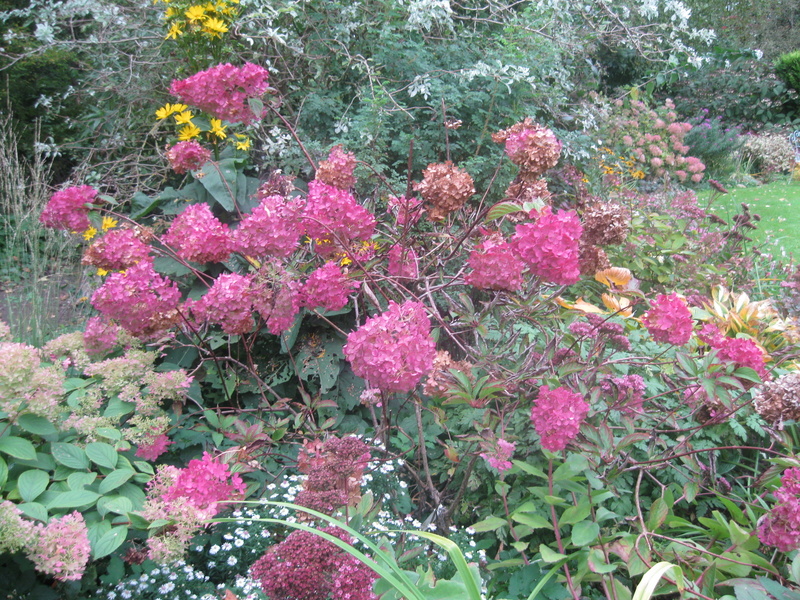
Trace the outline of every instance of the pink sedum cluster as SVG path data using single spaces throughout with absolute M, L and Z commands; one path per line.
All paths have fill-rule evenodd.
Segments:
M 176 310 L 182 295 L 174 282 L 156 273 L 150 262 L 143 261 L 120 273 L 112 273 L 92 297 L 91 303 L 97 310 L 108 318 L 117 320 L 120 325 L 136 337 L 147 337 L 171 327 L 177 319 Z
M 512 243 L 517 254 L 529 267 L 531 272 L 549 282 L 561 285 L 569 285 L 577 282 L 580 278 L 579 255 L 579 242 L 582 232 L 582 227 L 578 216 L 575 211 L 561 211 L 553 214 L 550 207 L 544 207 L 533 223 L 517 225 Z
M 320 307 L 329 311 L 334 311 L 343 308 L 348 302 L 349 296 L 358 284 L 347 277 L 336 263 L 330 262 L 312 272 L 304 284 L 301 291 L 303 304 L 310 308 Z
M 589 411 L 589 406 L 582 396 L 564 387 L 559 387 L 552 390 L 547 386 L 542 386 L 531 412 L 531 419 L 537 432 L 541 438 L 541 444 L 543 448 L 554 452 L 563 450 L 579 433 L 580 427 Z
M 219 119 L 234 123 L 243 123 L 248 124 L 262 116 L 253 113 L 248 104 L 248 99 L 262 97 L 268 89 L 268 71 L 262 67 L 248 62 L 239 68 L 227 63 L 201 71 L 186 79 L 173 81 L 169 91 L 183 102 L 196 107 Z
M 184 259 L 201 263 L 225 261 L 230 255 L 232 248 L 232 242 L 228 226 L 220 222 L 212 213 L 208 204 L 200 203 L 188 206 L 172 223 L 168 231 L 161 239 L 164 243 L 174 248 L 179 256 Z
M 219 324 L 227 334 L 242 334 L 251 331 L 254 323 L 252 315 L 253 301 L 251 289 L 252 276 L 246 276 L 235 273 L 226 273 L 218 276 L 209 290 L 198 300 L 190 304 L 193 316 L 199 321 Z
M 184 174 L 190 171 L 198 170 L 207 162 L 211 160 L 211 151 L 193 140 L 179 142 L 168 148 L 166 155 L 169 163 L 173 171 L 178 174 Z
M 288 199 L 278 195 L 271 195 L 262 198 L 258 206 L 240 222 L 239 226 L 233 233 L 233 245 L 235 250 L 247 256 L 258 257 L 273 256 L 283 258 L 289 256 L 297 247 L 299 238 L 303 233 L 301 218 L 303 205 L 300 200 L 293 198 Z
M 758 530 L 758 536 L 763 544 L 774 547 L 783 552 L 789 552 L 800 548 L 800 468 L 790 468 L 783 472 L 780 488 L 773 493 L 777 503 L 760 523 Z
M 91 551 L 86 524 L 82 515 L 76 511 L 63 517 L 51 519 L 46 525 L 37 522 L 31 532 L 34 540 L 26 553 L 33 562 L 37 571 L 50 575 L 61 581 L 76 581 L 80 579 L 89 560 Z
M 180 470 L 175 481 L 162 497 L 166 503 L 187 503 L 202 511 L 206 512 L 212 516 L 219 512 L 219 503 L 239 498 L 244 495 L 246 487 L 241 478 L 237 473 L 230 474 L 228 465 L 215 460 L 208 452 L 204 452 L 202 459 L 194 459 L 189 462 L 187 468 Z
M 408 392 L 414 389 L 423 375 L 432 369 L 436 346 L 430 334 L 430 323 L 422 303 L 408 301 L 402 304 L 391 302 L 387 311 L 369 319 L 355 331 L 349 334 L 343 351 L 355 374 L 367 380 L 374 386 L 385 392 Z
M 352 194 L 347 191 L 316 180 L 310 182 L 304 216 L 304 223 L 307 235 L 317 240 L 316 249 L 319 254 L 326 255 L 348 248 L 351 242 L 368 240 L 374 231 L 376 222 L 374 215 L 358 204 Z
M 495 235 L 489 235 L 476 245 L 468 259 L 468 264 L 474 270 L 465 277 L 465 282 L 480 289 L 515 291 L 519 290 L 523 281 L 524 263 L 515 255 L 513 247 L 502 239 L 499 233 Z
M 88 216 L 89 208 L 86 204 L 94 204 L 99 192 L 90 186 L 84 185 L 67 188 L 53 194 L 40 216 L 40 222 L 48 228 L 61 229 L 76 232 L 86 231 L 91 225 Z
M 681 346 L 687 343 L 692 335 L 694 324 L 691 313 L 685 301 L 678 294 L 673 293 L 669 295 L 660 294 L 651 304 L 651 309 L 641 318 L 643 323 L 655 341 Z

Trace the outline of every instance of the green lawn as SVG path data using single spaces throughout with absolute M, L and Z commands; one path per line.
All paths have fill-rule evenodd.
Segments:
M 800 260 L 800 182 L 789 182 L 788 177 L 782 180 L 756 187 L 737 187 L 731 184 L 727 186 L 729 193 L 717 199 L 712 207 L 713 211 L 729 220 L 740 208 L 741 203 L 748 204 L 752 213 L 760 215 L 759 229 L 753 232 L 751 236 L 756 242 L 766 245 L 763 249 L 777 257 L 787 257 L 791 255 Z M 705 204 L 711 192 L 705 192 L 700 195 L 701 206 Z

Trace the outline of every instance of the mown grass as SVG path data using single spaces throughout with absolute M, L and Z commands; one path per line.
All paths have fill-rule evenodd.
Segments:
M 757 187 L 739 187 L 727 185 L 728 193 L 715 200 L 711 210 L 730 221 L 736 213 L 741 211 L 741 204 L 745 202 L 750 208 L 751 212 L 760 216 L 759 227 L 749 236 L 765 251 L 780 259 L 789 260 L 792 256 L 796 260 L 800 259 L 800 182 L 792 182 L 787 178 Z M 699 195 L 702 206 L 710 196 L 710 192 L 705 192 Z

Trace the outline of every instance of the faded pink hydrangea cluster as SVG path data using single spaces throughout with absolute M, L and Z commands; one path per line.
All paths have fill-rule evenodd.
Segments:
M 639 374 L 632 374 L 620 377 L 616 377 L 604 379 L 599 386 L 601 390 L 612 398 L 610 405 L 611 408 L 626 413 L 637 413 L 641 411 L 644 400 L 645 384 L 644 379 Z
M 207 162 L 211 159 L 211 151 L 193 140 L 179 142 L 168 148 L 166 155 L 171 167 L 175 173 L 182 174 L 199 169 Z
M 490 466 L 501 472 L 508 470 L 512 467 L 511 458 L 515 450 L 515 443 L 507 441 L 499 437 L 493 444 L 486 444 L 486 452 L 479 455 L 486 460 Z
M 150 246 L 141 241 L 141 234 L 133 229 L 125 228 L 111 230 L 96 241 L 85 251 L 81 264 L 94 266 L 107 271 L 117 271 L 126 269 L 142 261 L 151 261 L 150 252 Z
M 47 227 L 77 232 L 86 231 L 91 225 L 88 215 L 90 208 L 85 205 L 96 203 L 98 191 L 89 185 L 69 187 L 53 194 L 40 216 L 40 222 Z
M 766 353 L 753 338 L 733 338 L 725 336 L 714 324 L 706 323 L 698 334 L 701 341 L 717 350 L 717 358 L 734 363 L 737 367 L 745 367 L 753 369 L 765 381 L 771 378 L 766 368 Z
M 395 214 L 396 224 L 400 227 L 411 227 L 418 221 L 424 211 L 421 198 L 401 196 L 400 197 L 390 196 L 388 202 L 388 207 Z
M 262 292 L 257 292 L 254 301 L 254 306 L 267 324 L 268 331 L 274 335 L 278 335 L 290 329 L 302 306 L 303 299 L 299 282 L 283 280 L 281 281 L 274 281 L 264 287 Z
M 781 487 L 773 493 L 777 503 L 761 521 L 758 530 L 758 537 L 763 544 L 774 547 L 783 552 L 789 552 L 800 548 L 800 468 L 789 468 L 784 471 L 781 480 Z
M 36 570 L 49 575 L 60 581 L 75 581 L 80 580 L 90 557 L 91 548 L 89 543 L 87 526 L 82 515 L 76 511 L 59 518 L 53 518 L 46 524 L 37 523 L 32 529 L 31 533 L 33 542 L 29 544 L 26 554 L 34 563 Z
M 549 207 L 544 207 L 534 222 L 518 225 L 512 243 L 517 255 L 527 264 L 531 272 L 549 282 L 561 285 L 569 285 L 577 282 L 580 277 L 579 259 L 580 255 L 579 243 L 582 232 L 582 227 L 578 216 L 575 211 L 560 211 L 554 214 Z
M 159 433 L 139 444 L 135 456 L 152 462 L 167 451 L 168 446 L 172 444 L 167 435 L 163 433 Z
M 485 236 L 475 247 L 468 257 L 468 264 L 474 270 L 465 276 L 465 282 L 480 289 L 515 291 L 520 290 L 523 280 L 524 263 L 516 256 L 513 246 L 504 240 L 499 232 Z
M 232 248 L 232 242 L 228 226 L 220 222 L 213 214 L 208 204 L 204 203 L 198 203 L 186 207 L 172 223 L 168 231 L 161 239 L 164 243 L 174 248 L 179 256 L 184 259 L 200 263 L 225 261 L 230 255 Z
M 107 354 L 117 346 L 119 339 L 120 331 L 120 327 L 108 319 L 100 316 L 96 316 L 88 319 L 83 334 L 84 344 L 86 352 L 92 356 L 103 356 Z
M 356 163 L 355 154 L 345 151 L 341 145 L 337 145 L 332 148 L 326 161 L 322 161 L 319 166 L 315 175 L 315 179 L 329 185 L 346 190 L 352 188 L 355 184 L 356 180 L 353 174 Z
M 691 313 L 685 301 L 676 292 L 669 295 L 661 294 L 651 303 L 651 309 L 643 315 L 642 322 L 645 326 L 655 341 L 681 346 L 687 343 L 692 335 L 694 324 Z
M 41 362 L 36 348 L 21 343 L 0 342 L 0 411 L 7 413 L 13 422 L 20 413 L 31 413 L 52 420 L 57 417 L 64 392 L 63 385 L 65 377 L 62 370 L 53 366 L 41 366 Z
M 358 284 L 347 276 L 335 262 L 329 262 L 311 273 L 303 285 L 301 291 L 303 304 L 310 308 L 320 307 L 329 311 L 339 310 L 347 304 L 349 296 Z
M 516 126 L 506 130 L 505 151 L 511 160 L 532 177 L 538 177 L 557 164 L 562 148 L 562 144 L 550 129 L 526 120 L 521 127 Z
M 251 287 L 253 276 L 234 273 L 220 274 L 215 280 L 211 288 L 197 301 L 187 303 L 191 308 L 194 318 L 200 322 L 206 322 L 220 325 L 227 334 L 243 334 L 252 330 L 254 322 L 252 317 L 253 301 Z
M 418 384 L 422 376 L 432 368 L 436 345 L 430 335 L 430 322 L 422 304 L 408 300 L 402 304 L 391 302 L 387 311 L 369 319 L 355 331 L 349 334 L 343 351 L 355 374 L 367 380 L 372 385 L 386 392 L 409 392 Z
M 274 256 L 283 258 L 288 256 L 297 248 L 298 240 L 304 231 L 301 219 L 303 201 L 297 198 L 285 198 L 279 195 L 268 195 L 263 197 L 258 205 L 240 223 L 233 233 L 234 250 L 248 256 L 257 257 Z
M 264 593 L 272 600 L 376 600 L 372 590 L 372 584 L 377 577 L 373 571 L 330 542 L 312 532 L 294 531 L 281 543 L 271 547 L 251 568 L 251 575 L 259 581 Z M 346 533 L 335 527 L 328 527 L 320 530 L 349 543 L 353 542 Z
M 413 248 L 397 244 L 388 251 L 388 265 L 387 272 L 390 276 L 395 277 L 416 279 L 419 275 L 418 260 L 417 256 Z
M 352 194 L 347 191 L 316 180 L 310 182 L 303 219 L 307 235 L 316 240 L 315 250 L 324 256 L 349 248 L 351 242 L 368 240 L 374 231 L 376 222 L 374 215 L 358 204 Z
M 243 123 L 248 124 L 262 115 L 255 115 L 248 105 L 248 99 L 262 97 L 268 89 L 268 71 L 262 67 L 251 63 L 246 63 L 240 68 L 227 63 L 201 71 L 186 79 L 173 81 L 169 91 L 183 102 L 196 107 L 219 119 L 234 123 Z
M 540 438 L 542 447 L 553 452 L 563 450 L 579 433 L 580 427 L 589 411 L 589 406 L 582 396 L 564 387 L 559 387 L 551 390 L 548 386 L 541 386 L 536 400 L 531 412 L 531 419 Z
M 135 337 L 148 337 L 167 329 L 175 323 L 178 317 L 176 310 L 181 298 L 181 294 L 176 284 L 167 278 L 156 273 L 151 263 L 146 261 L 141 261 L 124 272 L 112 273 L 92 296 L 91 303 L 101 313 L 107 317 L 115 320 Z

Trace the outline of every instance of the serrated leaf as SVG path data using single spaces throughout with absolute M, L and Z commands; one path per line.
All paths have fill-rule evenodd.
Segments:
M 92 547 L 92 554 L 95 560 L 106 556 L 112 553 L 123 544 L 127 536 L 128 530 L 128 526 L 118 526 L 113 528 L 109 531 L 102 535 Z
M 101 442 L 93 442 L 86 445 L 85 452 L 88 458 L 93 462 L 99 466 L 113 469 L 117 466 L 118 454 L 115 448 L 108 444 Z
M 38 520 L 46 523 L 48 519 L 48 511 L 43 504 L 36 502 L 19 503 L 17 507 L 24 515 L 35 520 Z
M 29 470 L 20 474 L 17 480 L 17 486 L 21 499 L 26 502 L 33 502 L 46 489 L 50 482 L 50 477 L 45 471 L 37 470 Z
M 120 469 L 112 472 L 101 481 L 99 487 L 99 492 L 102 494 L 106 494 L 122 485 L 135 475 L 135 471 L 124 469 Z
M 0 490 L 2 490 L 6 483 L 8 478 L 8 467 L 6 461 L 0 455 Z
M 484 222 L 489 222 L 500 218 L 509 214 L 522 211 L 524 208 L 520 205 L 510 202 L 500 202 L 491 207 L 487 213 Z
M 0 451 L 11 456 L 24 460 L 36 460 L 36 452 L 34 446 L 29 440 L 15 436 L 7 436 L 0 439 Z
M 100 498 L 100 494 L 86 490 L 72 490 L 74 491 L 61 492 L 47 503 L 47 509 L 64 508 L 77 508 L 93 504 Z
M 133 505 L 130 499 L 120 495 L 115 496 L 108 496 L 100 498 L 97 503 L 97 511 L 103 517 L 110 512 L 115 514 L 126 515 L 133 510 Z
M 524 512 L 520 512 L 512 515 L 511 517 L 514 521 L 527 526 L 533 529 L 543 528 L 552 529 L 552 524 L 548 519 L 536 514 Z
M 59 463 L 67 467 L 78 470 L 84 470 L 89 468 L 90 462 L 84 450 L 78 446 L 73 444 L 60 442 L 51 444 L 51 453 L 54 459 Z
M 19 416 L 16 423 L 24 430 L 35 435 L 45 436 L 58 433 L 55 427 L 47 418 L 29 413 L 26 413 Z

